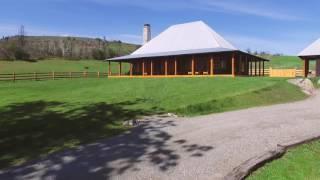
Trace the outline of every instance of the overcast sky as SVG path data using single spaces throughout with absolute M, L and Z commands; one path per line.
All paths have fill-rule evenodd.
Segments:
M 0 36 L 17 35 L 18 27 L 23 24 L 26 28 L 27 35 L 52 35 L 98 37 L 106 36 L 110 40 L 120 40 L 133 43 L 141 44 L 142 25 L 149 22 L 152 26 L 152 35 L 155 36 L 171 25 L 175 24 L 201 20 L 205 22 L 209 25 L 216 31 L 237 47 L 244 50 L 248 48 L 252 50 L 266 51 L 274 53 L 282 53 L 290 55 L 295 55 L 305 47 L 320 37 L 320 16 L 319 12 L 320 4 L 319 0 L 298 1 L 296 0 L 1 0 L 0 23 Z

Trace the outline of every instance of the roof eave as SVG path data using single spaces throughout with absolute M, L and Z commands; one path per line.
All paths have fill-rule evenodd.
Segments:
M 298 55 L 299 58 L 303 60 L 306 59 L 310 59 L 308 60 L 313 59 L 319 59 L 320 58 L 320 54 L 318 55 Z
M 193 53 L 189 53 L 185 52 L 186 53 L 181 53 L 173 52 L 172 54 L 168 53 L 158 54 L 147 54 L 139 56 L 130 55 L 124 56 L 108 59 L 105 60 L 107 61 L 124 61 L 137 59 L 150 58 L 166 57 L 175 56 L 179 56 L 197 54 L 203 54 L 214 53 L 231 52 L 238 52 L 255 57 L 256 58 L 263 61 L 270 61 L 270 60 L 257 56 L 253 55 L 243 51 L 235 49 L 225 49 L 218 51 L 214 51 L 210 52 L 210 51 L 197 52 Z
M 234 49 L 218 48 L 213 48 L 211 49 L 201 49 L 187 50 L 177 51 L 167 52 L 155 53 L 136 55 L 132 54 L 130 55 L 124 56 L 108 59 L 105 60 L 108 61 L 114 61 L 127 60 L 143 58 L 153 58 L 162 57 L 179 56 L 197 54 L 217 53 L 224 52 L 228 52 L 239 51 L 238 49 Z

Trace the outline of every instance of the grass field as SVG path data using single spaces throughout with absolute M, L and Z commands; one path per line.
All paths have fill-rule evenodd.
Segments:
M 89 79 L 48 81 L 34 82 L 0 83 L 0 167 L 2 168 L 17 164 L 67 148 L 94 141 L 101 138 L 109 137 L 129 129 L 122 125 L 122 121 L 133 119 L 139 116 L 167 112 L 171 112 L 189 116 L 219 112 L 256 106 L 299 100 L 305 97 L 296 87 L 287 83 L 285 79 L 257 78 L 180 78 L 175 79 Z
M 273 161 L 257 171 L 252 174 L 247 180 L 265 180 L 269 179 L 276 180 L 286 180 L 299 179 L 314 180 L 319 179 L 320 175 L 320 141 L 319 141 L 303 145 L 291 150 L 287 153 L 281 159 Z
M 92 60 L 66 60 L 53 59 L 49 60 L 42 60 L 37 62 L 15 61 L 0 61 L 0 73 L 11 73 L 15 72 L 17 73 L 48 72 L 57 71 L 55 72 L 84 71 L 96 72 L 98 71 L 103 72 L 107 72 L 108 68 L 108 63 L 102 61 Z M 284 56 L 280 56 L 278 57 L 272 57 L 270 62 L 265 64 L 267 69 L 270 66 L 274 68 L 297 68 L 302 69 L 302 61 L 298 57 Z M 118 72 L 118 67 L 117 63 L 112 63 L 112 70 L 114 73 Z M 128 65 L 123 65 L 124 71 L 129 69 Z M 311 62 L 310 68 L 314 70 L 314 62 Z M 118 48 L 116 45 L 113 45 L 115 49 Z
M 274 56 L 276 57 L 272 57 L 270 62 L 266 64 L 269 68 L 269 66 L 275 68 L 285 68 L 283 69 L 289 68 L 287 69 L 294 68 L 302 68 L 302 61 L 299 57 L 285 56 Z
M 271 60 L 270 62 L 266 63 L 266 68 L 270 67 L 274 68 L 283 69 L 302 69 L 303 63 L 303 62 L 299 57 L 289 56 L 275 56 L 270 58 Z M 310 69 L 313 70 L 315 69 L 315 63 L 316 62 L 312 61 L 310 63 Z
M 103 61 L 91 60 L 66 60 L 56 59 L 52 59 L 50 60 L 43 60 L 35 62 L 19 61 L 0 61 L 0 74 L 11 73 L 15 72 L 16 73 L 48 72 L 53 72 L 51 71 L 60 72 L 80 72 L 84 71 L 95 72 L 101 71 L 99 72 L 107 72 L 108 70 L 108 63 Z M 118 64 L 116 63 L 112 63 L 112 71 L 116 73 L 117 71 L 118 73 Z M 124 65 L 123 68 L 125 70 L 129 68 L 128 67 Z
M 46 155 L 54 152 L 118 134 L 129 129 L 121 124 L 125 121 L 136 118 L 140 116 L 158 113 L 172 112 L 184 116 L 192 116 L 226 111 L 298 100 L 305 98 L 299 89 L 287 83 L 285 79 L 257 78 L 179 78 L 177 79 L 89 79 L 30 82 L 19 82 L 15 83 L 5 82 L 0 82 L 0 168 L 16 165 L 37 157 Z M 35 62 L 29 62 L 17 61 L 13 62 L 5 61 L 0 61 L 0 73 L 49 72 L 53 71 L 60 72 L 79 71 L 106 72 L 108 68 L 108 63 L 92 60 L 84 60 L 76 61 L 52 59 Z M 298 58 L 285 57 L 271 62 L 273 66 L 290 68 L 301 62 Z M 119 71 L 116 62 L 112 67 L 113 73 Z M 129 68 L 125 64 L 124 68 Z

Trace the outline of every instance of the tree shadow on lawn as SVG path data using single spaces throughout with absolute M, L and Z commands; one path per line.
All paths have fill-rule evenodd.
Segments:
M 24 177 L 21 179 L 31 179 L 38 178 L 43 179 L 53 177 L 56 179 L 107 179 L 112 176 L 120 175 L 128 171 L 139 171 L 137 165 L 143 160 L 145 160 L 158 168 L 162 171 L 167 171 L 169 168 L 177 165 L 180 157 L 168 144 L 174 138 L 163 128 L 176 126 L 175 121 L 165 120 L 157 118 L 141 123 L 137 128 L 133 128 L 130 132 L 124 133 L 128 128 L 121 125 L 124 121 L 134 119 L 142 115 L 148 115 L 157 111 L 155 107 L 151 111 L 123 108 L 144 102 L 138 99 L 136 101 L 113 104 L 99 103 L 62 112 L 52 108 L 61 108 L 67 105 L 59 102 L 47 102 L 41 101 L 18 104 L 11 105 L 0 110 L 0 161 L 1 167 L 7 167 L 19 160 L 28 160 L 69 147 L 90 142 L 121 133 L 122 135 L 78 148 L 58 153 L 54 153 L 39 160 L 27 163 L 20 166 L 11 168 L 0 174 L 0 179 L 13 179 L 17 177 Z M 185 140 L 178 140 L 173 142 L 189 153 L 195 158 L 203 156 L 205 152 L 210 151 L 214 147 L 208 146 L 202 146 L 195 144 L 190 144 Z

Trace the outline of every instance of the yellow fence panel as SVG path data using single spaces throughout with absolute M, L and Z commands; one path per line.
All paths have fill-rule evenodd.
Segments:
M 304 75 L 304 71 L 302 70 L 296 70 L 296 76 L 299 77 L 303 77 Z
M 270 68 L 269 71 L 270 78 L 271 77 L 297 77 L 297 70 L 295 69 L 274 69 Z

